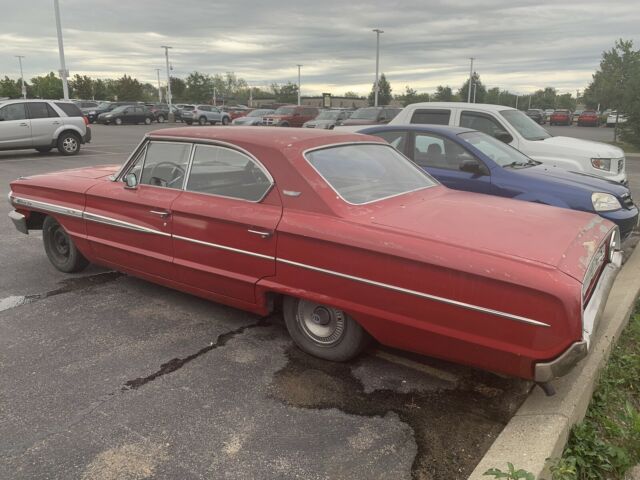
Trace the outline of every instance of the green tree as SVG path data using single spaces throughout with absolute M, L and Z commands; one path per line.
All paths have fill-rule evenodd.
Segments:
M 138 101 L 142 99 L 142 86 L 139 81 L 125 74 L 114 82 L 114 95 L 117 97 L 118 101 Z
M 158 102 L 158 89 L 153 84 L 149 83 L 144 83 L 141 88 L 142 90 L 142 100 L 146 102 Z
M 384 73 L 381 73 L 378 84 L 378 105 L 387 105 L 391 102 L 393 98 L 392 93 L 392 89 L 390 83 L 388 82 Z M 371 92 L 368 97 L 369 105 L 374 105 L 375 101 L 375 81 L 374 83 Z
M 171 90 L 172 94 L 172 103 L 175 103 L 187 101 L 192 101 L 193 99 L 189 98 L 188 95 L 186 82 L 182 79 L 177 77 L 170 77 Z M 166 86 L 163 90 L 163 98 L 166 102 Z
M 33 98 L 54 99 L 59 99 L 63 97 L 63 93 L 62 80 L 56 76 L 54 72 L 50 72 L 48 75 L 31 78 L 31 85 L 28 89 L 28 96 Z
M 426 102 L 430 101 L 430 95 L 427 93 L 419 93 L 414 89 L 406 85 L 405 89 L 405 93 L 401 95 L 396 95 L 395 99 L 401 102 L 405 106 L 413 103 Z
M 436 86 L 436 91 L 432 96 L 432 101 L 437 101 L 444 102 L 455 101 L 455 97 L 452 90 L 450 86 Z
M 5 75 L 4 79 L 0 79 L 0 97 L 17 98 L 21 97 L 21 88 L 20 79 L 14 80 Z
M 286 84 L 280 85 L 276 83 L 272 84 L 271 88 L 275 97 L 277 103 L 297 103 L 298 85 L 291 82 L 287 82 Z
M 106 100 L 112 98 L 107 84 L 104 80 L 96 79 L 93 83 L 93 97 L 97 100 Z
M 473 77 L 473 86 L 471 92 L 471 102 L 474 102 L 474 93 L 475 95 L 475 103 L 485 103 L 486 99 L 486 95 L 487 91 L 485 86 L 481 83 L 480 77 L 476 72 Z M 458 91 L 458 97 L 462 100 L 460 101 L 466 102 L 468 98 L 469 84 L 469 79 L 467 79 Z
M 344 93 L 343 97 L 348 98 L 360 98 L 360 96 L 356 93 L 352 91 L 348 91 Z
M 209 102 L 213 96 L 214 83 L 212 78 L 210 75 L 201 73 L 197 71 L 194 71 L 189 74 L 185 80 L 187 93 L 188 98 L 196 102 Z
M 69 82 L 72 91 L 71 95 L 76 98 L 83 99 L 94 99 L 94 84 L 93 80 L 89 77 L 85 75 L 81 76 L 79 74 L 75 74 Z
M 484 103 L 498 105 L 502 105 L 501 101 L 502 99 L 502 92 L 499 87 L 492 87 L 486 91 L 484 98 Z

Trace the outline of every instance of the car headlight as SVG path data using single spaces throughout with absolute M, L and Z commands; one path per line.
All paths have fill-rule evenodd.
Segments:
M 105 115 L 105 117 L 109 118 L 113 116 L 112 114 L 109 114 Z
M 610 171 L 611 167 L 611 159 L 609 158 L 592 158 L 591 161 L 592 166 L 597 169 L 606 171 Z
M 608 193 L 596 192 L 591 195 L 592 203 L 594 208 L 597 212 L 618 210 L 622 208 L 620 203 L 616 197 Z

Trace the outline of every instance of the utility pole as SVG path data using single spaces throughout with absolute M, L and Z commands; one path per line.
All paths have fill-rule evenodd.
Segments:
M 160 68 L 156 68 L 157 75 L 158 93 L 158 97 L 159 103 L 162 103 L 162 94 L 161 90 L 160 73 Z
M 385 32 L 383 30 L 376 28 L 371 31 L 376 32 L 376 66 L 375 71 L 374 94 L 374 106 L 378 106 L 379 88 L 379 44 L 380 34 Z
M 297 105 L 300 106 L 301 104 L 301 67 L 304 65 L 298 64 L 297 63 L 298 71 L 298 86 Z
M 477 88 L 477 84 L 474 80 L 473 89 L 473 103 L 476 103 L 476 96 Z
M 516 97 L 515 108 L 518 109 L 518 105 L 519 95 L 516 94 Z
M 168 46 L 161 46 L 161 48 L 165 49 L 166 68 L 167 80 L 167 89 L 166 96 L 169 110 L 168 117 L 168 122 L 175 122 L 175 116 L 172 110 L 172 98 L 170 80 L 170 72 L 169 55 L 168 50 L 174 47 Z
M 18 58 L 19 62 L 20 71 L 21 83 L 21 90 L 23 98 L 26 99 L 27 93 L 26 86 L 24 81 L 22 63 L 22 59 L 26 57 L 21 55 L 17 55 L 14 57 Z
M 60 62 L 60 76 L 62 80 L 63 86 L 63 95 L 65 100 L 69 100 L 69 91 L 67 78 L 68 76 L 68 72 L 66 68 L 65 61 L 63 41 L 60 17 L 59 4 L 58 0 L 54 0 L 54 6 L 56 21 L 58 42 Z
M 531 95 L 529 95 L 528 104 L 528 109 L 531 109 L 531 97 L 532 99 Z
M 470 57 L 470 72 L 469 77 L 468 92 L 468 96 L 467 103 L 471 103 L 471 87 L 473 80 L 473 63 L 475 59 L 474 57 Z

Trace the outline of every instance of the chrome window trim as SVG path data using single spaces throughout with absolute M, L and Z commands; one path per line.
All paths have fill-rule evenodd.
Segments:
M 189 237 L 185 237 L 177 235 L 172 235 L 174 239 L 180 240 L 206 246 L 213 248 L 219 249 L 236 253 L 239 253 L 259 258 L 270 260 L 275 260 L 275 257 L 263 254 L 258 253 L 235 248 L 224 245 L 217 244 L 200 240 L 194 239 Z
M 394 291 L 411 295 L 463 308 L 493 315 L 540 327 L 551 327 L 546 323 L 517 315 L 504 312 L 463 302 L 404 288 L 389 284 L 363 278 L 301 263 L 281 258 L 277 258 L 276 260 L 283 263 L 347 279 L 362 283 L 379 287 Z
M 410 159 L 400 152 L 394 147 L 387 143 L 370 141 L 360 142 L 352 142 L 342 142 L 314 147 L 305 150 L 301 153 L 304 159 L 319 176 L 343 202 L 349 205 L 356 206 L 363 206 L 422 190 L 434 187 L 440 185 L 438 181 L 418 166 Z M 434 182 L 433 185 L 422 187 L 392 195 L 361 203 L 354 203 L 350 202 L 344 198 L 318 170 L 307 157 L 307 154 L 315 151 L 333 148 L 343 146 L 352 146 L 355 145 L 379 145 L 393 149 L 394 153 L 398 154 L 408 161 L 410 165 L 421 174 Z
M 121 228 L 146 233 L 154 234 L 167 237 L 171 237 L 171 234 L 154 229 L 146 227 L 109 217 L 85 211 L 82 217 L 86 220 Z

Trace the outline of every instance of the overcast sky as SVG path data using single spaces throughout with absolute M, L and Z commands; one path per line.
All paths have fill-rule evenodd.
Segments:
M 330 92 L 338 96 L 350 90 L 363 94 L 369 93 L 375 74 L 375 28 L 382 28 L 380 64 L 395 93 L 401 93 L 406 85 L 429 93 L 441 84 L 458 88 L 468 76 L 469 57 L 476 57 L 475 66 L 486 86 L 498 86 L 521 94 L 551 85 L 564 92 L 585 88 L 598 65 L 602 51 L 611 48 L 617 38 L 631 39 L 640 47 L 640 8 L 638 0 L 490 0 L 324 1 L 276 0 L 263 1 L 229 0 L 218 2 L 199 0 L 60 0 L 67 67 L 72 75 L 76 73 L 105 78 L 116 78 L 125 73 L 156 84 L 156 68 L 164 68 L 163 44 L 175 47 L 170 52 L 174 75 L 183 77 L 194 70 L 212 74 L 232 71 L 257 86 L 278 82 L 297 81 L 297 63 L 302 64 L 302 95 Z M 16 55 L 25 55 L 24 72 L 27 79 L 59 68 L 53 0 L 0 0 L 0 76 L 20 77 Z

